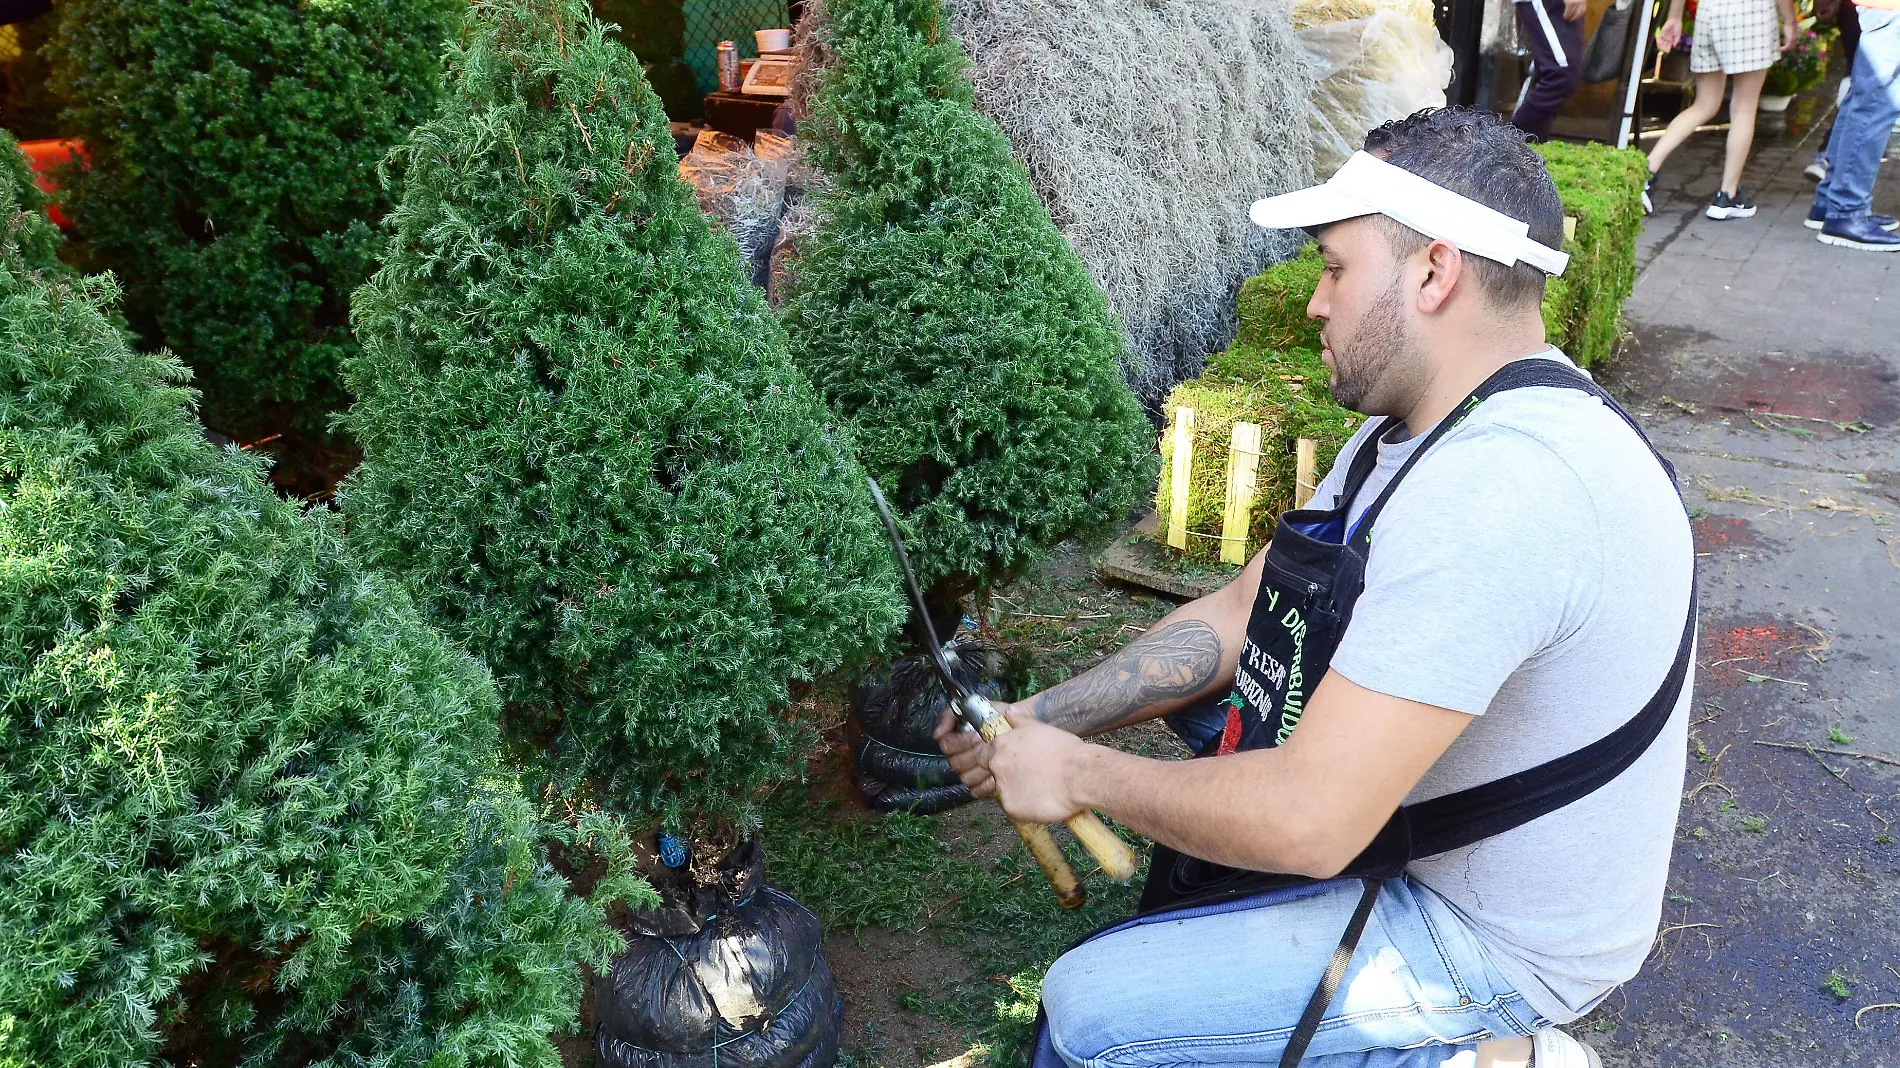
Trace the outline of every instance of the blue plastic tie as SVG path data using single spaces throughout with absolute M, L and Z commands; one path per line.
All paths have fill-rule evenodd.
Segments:
M 686 840 L 682 837 L 662 832 L 658 836 L 658 845 L 662 864 L 669 868 L 680 868 L 686 865 L 690 856 L 690 848 Z

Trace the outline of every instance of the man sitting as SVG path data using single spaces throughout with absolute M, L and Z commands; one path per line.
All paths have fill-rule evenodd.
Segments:
M 1692 654 L 1693 551 L 1687 518 L 1668 471 L 1614 404 L 1545 339 L 1540 309 L 1546 275 L 1562 271 L 1563 208 L 1542 162 L 1513 127 L 1461 109 L 1436 109 L 1378 128 L 1332 182 L 1254 205 L 1257 224 L 1316 230 L 1326 268 L 1307 310 L 1320 321 L 1334 397 L 1372 418 L 1342 451 L 1306 512 L 1287 513 L 1269 546 L 1224 590 L 1183 606 L 1093 670 L 1004 709 L 1017 729 L 988 745 L 945 718 L 938 741 L 976 793 L 1000 791 L 1012 817 L 1050 823 L 1094 807 L 1159 844 L 1144 903 L 1155 915 L 1097 936 L 1056 961 L 1042 987 L 1048 1027 L 1039 1063 L 1104 1066 L 1289 1063 L 1335 1066 L 1516 1065 L 1595 1066 L 1595 1054 L 1553 1026 L 1579 1018 L 1640 968 L 1658 925 L 1680 794 Z M 1083 742 L 1082 737 L 1165 715 L 1204 758 L 1162 762 Z M 1244 893 L 1250 873 L 1293 873 L 1313 881 L 1265 893 Z M 1345 958 L 1336 994 L 1314 986 L 1335 958 Z M 1397 809 L 1450 795 L 1471 812 L 1427 804 Z

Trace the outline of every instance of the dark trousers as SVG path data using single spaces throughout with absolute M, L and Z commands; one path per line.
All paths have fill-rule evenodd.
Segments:
M 1581 63 L 1584 46 L 1582 21 L 1570 22 L 1563 18 L 1564 0 L 1520 0 L 1514 5 L 1523 40 L 1533 56 L 1533 67 L 1528 88 L 1511 120 L 1514 125 L 1536 140 L 1545 140 L 1549 135 L 1557 112 L 1577 91 L 1581 83 Z

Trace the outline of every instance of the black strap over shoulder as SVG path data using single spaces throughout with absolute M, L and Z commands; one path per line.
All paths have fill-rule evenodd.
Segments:
M 1578 390 L 1594 395 L 1631 428 L 1650 451 L 1674 485 L 1678 479 L 1672 464 L 1657 451 L 1641 428 L 1613 397 L 1585 373 L 1569 364 L 1542 357 L 1518 359 L 1502 367 L 1477 387 L 1459 407 L 1439 422 L 1412 453 L 1365 512 L 1358 524 L 1356 538 L 1362 545 L 1369 540 L 1375 521 L 1407 474 L 1441 439 L 1454 429 L 1486 399 L 1497 393 L 1519 388 L 1546 387 Z M 1379 429 L 1381 435 L 1389 428 L 1389 421 Z

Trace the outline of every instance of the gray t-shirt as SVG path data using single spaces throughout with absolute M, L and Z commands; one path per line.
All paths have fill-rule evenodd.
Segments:
M 1354 683 L 1380 693 L 1464 712 L 1476 717 L 1407 797 L 1417 802 L 1503 777 L 1579 749 L 1623 724 L 1650 699 L 1671 666 L 1680 639 L 1692 582 L 1693 550 L 1687 519 L 1669 480 L 1646 447 L 1612 410 L 1582 391 L 1536 387 L 1497 393 L 1451 431 L 1407 475 L 1374 526 L 1365 586 L 1331 666 Z M 1543 1016 L 1560 1023 L 1576 1018 L 1640 969 L 1658 926 L 1682 786 L 1689 686 L 1650 750 L 1615 780 L 1571 805 L 1476 845 L 1412 863 L 1408 873 L 1446 900 L 1469 924 L 1499 970 Z M 1355 523 L 1422 439 L 1380 442 L 1378 466 L 1349 513 Z M 1336 503 L 1352 456 L 1381 420 L 1368 420 L 1315 492 L 1315 507 Z

